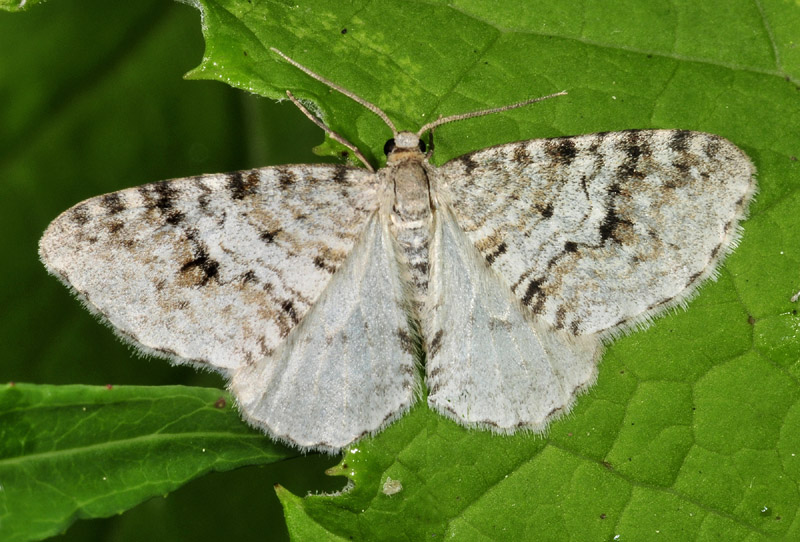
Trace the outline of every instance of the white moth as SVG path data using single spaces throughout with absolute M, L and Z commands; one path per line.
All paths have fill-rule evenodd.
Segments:
M 369 169 L 337 165 L 290 165 L 164 181 L 92 198 L 64 212 L 49 226 L 40 243 L 40 255 L 47 268 L 128 341 L 145 353 L 214 369 L 225 375 L 247 421 L 279 440 L 305 450 L 336 451 L 396 420 L 423 395 L 432 409 L 464 425 L 508 434 L 523 429 L 542 432 L 550 421 L 568 411 L 578 393 L 593 385 L 603 340 L 618 335 L 685 301 L 736 244 L 747 208 L 756 189 L 753 165 L 739 148 L 717 135 L 677 130 L 638 130 L 516 142 L 475 151 L 437 167 L 429 163 L 419 137 L 442 123 L 521 106 L 538 100 L 437 120 L 416 132 L 398 132 L 382 111 L 278 53 L 288 61 L 381 116 L 395 136 L 387 145 L 387 166 L 376 172 L 353 146 L 331 133 L 355 152 Z

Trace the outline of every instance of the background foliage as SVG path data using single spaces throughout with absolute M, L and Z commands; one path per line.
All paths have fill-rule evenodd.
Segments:
M 279 490 L 290 532 L 300 539 L 542 538 L 551 540 L 724 539 L 799 538 L 800 468 L 799 343 L 797 305 L 789 300 L 800 287 L 798 87 L 800 8 L 793 2 L 452 2 L 204 2 L 205 58 L 197 11 L 161 0 L 116 6 L 90 1 L 51 1 L 20 15 L 0 15 L 0 241 L 5 263 L 0 289 L 0 379 L 43 384 L 95 384 L 100 388 L 13 386 L 0 391 L 0 532 L 21 540 L 65 528 L 73 517 L 106 516 L 169 490 L 202 473 L 256 463 L 271 465 L 206 476 L 163 498 L 151 499 L 116 519 L 78 522 L 63 538 L 133 540 L 147 535 L 170 540 L 254 539 L 287 535 L 270 486 L 277 481 L 294 491 Z M 300 457 L 243 428 L 229 405 L 215 408 L 220 391 L 176 388 L 129 388 L 118 384 L 223 386 L 216 377 L 133 357 L 42 269 L 35 256 L 37 238 L 51 218 L 82 198 L 159 179 L 282 163 L 320 161 L 307 151 L 323 137 L 299 113 L 229 86 L 278 99 L 286 88 L 317 103 L 330 125 L 376 160 L 388 132 L 377 118 L 273 57 L 267 48 L 276 46 L 329 78 L 383 107 L 401 128 L 413 128 L 436 116 L 504 104 L 568 88 L 570 96 L 523 110 L 447 126 L 437 132 L 437 163 L 479 147 L 520 139 L 633 128 L 684 128 L 713 132 L 731 139 L 751 156 L 759 170 L 760 189 L 741 245 L 685 312 L 667 315 L 647 330 L 616 341 L 603 357 L 599 382 L 547 436 L 498 437 L 462 429 L 420 407 L 376 438 L 359 443 L 333 472 L 350 477 L 355 488 L 343 496 L 298 498 L 308 489 L 341 489 L 345 479 L 318 476 L 335 458 Z M 89 492 L 58 509 L 19 507 L 20 499 L 42 502 L 45 487 L 64 493 L 59 484 Z M 97 457 L 104 474 L 115 475 L 114 500 L 93 485 Z M 380 491 L 387 476 L 401 481 L 404 490 L 390 497 Z M 179 78 L 199 63 L 191 77 L 222 81 L 231 86 Z M 99 415 L 79 419 L 86 406 L 96 407 Z M 213 461 L 197 450 L 214 450 Z

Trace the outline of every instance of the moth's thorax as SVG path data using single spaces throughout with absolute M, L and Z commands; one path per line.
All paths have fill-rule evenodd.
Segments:
M 428 174 L 424 162 L 420 160 L 409 159 L 394 164 L 388 167 L 393 190 L 394 201 L 392 207 L 393 221 L 401 227 L 413 227 L 417 221 L 424 220 L 431 215 L 430 185 Z
M 432 168 L 427 164 L 425 156 L 418 146 L 418 137 L 412 146 L 398 146 L 388 154 L 386 168 L 381 170 L 385 187 L 391 191 L 392 204 L 390 212 L 391 228 L 401 250 L 407 261 L 415 291 L 415 297 L 420 303 L 426 294 L 428 282 L 428 249 L 431 230 L 433 206 L 430 192 Z M 407 143 L 398 136 L 397 141 Z

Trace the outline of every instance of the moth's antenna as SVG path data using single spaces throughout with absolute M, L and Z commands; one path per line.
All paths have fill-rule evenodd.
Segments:
M 425 125 L 416 134 L 419 138 L 424 133 L 441 125 L 448 123 L 510 110 L 522 107 L 554 97 L 566 95 L 568 91 L 562 91 L 553 94 L 523 101 L 515 104 L 494 108 L 449 116 L 448 117 L 440 118 Z
M 294 60 L 272 46 L 270 49 L 291 64 L 315 79 L 335 90 L 350 98 L 380 117 L 390 128 L 395 136 L 399 133 L 392 122 L 384 112 L 380 108 L 349 91 L 327 79 L 317 74 Z
M 357 147 L 349 142 L 344 137 L 333 131 L 307 109 L 291 92 L 287 90 L 286 93 L 289 98 L 295 106 L 296 106 L 313 122 L 322 129 L 333 139 L 348 148 L 366 167 L 370 171 L 374 173 L 374 169 Z

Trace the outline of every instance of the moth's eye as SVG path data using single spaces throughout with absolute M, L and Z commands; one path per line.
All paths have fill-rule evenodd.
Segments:
M 424 141 L 420 139 L 418 145 L 419 148 L 422 153 L 426 152 L 426 145 Z
M 395 140 L 392 138 L 387 141 L 384 146 L 384 154 L 388 156 L 395 148 Z

